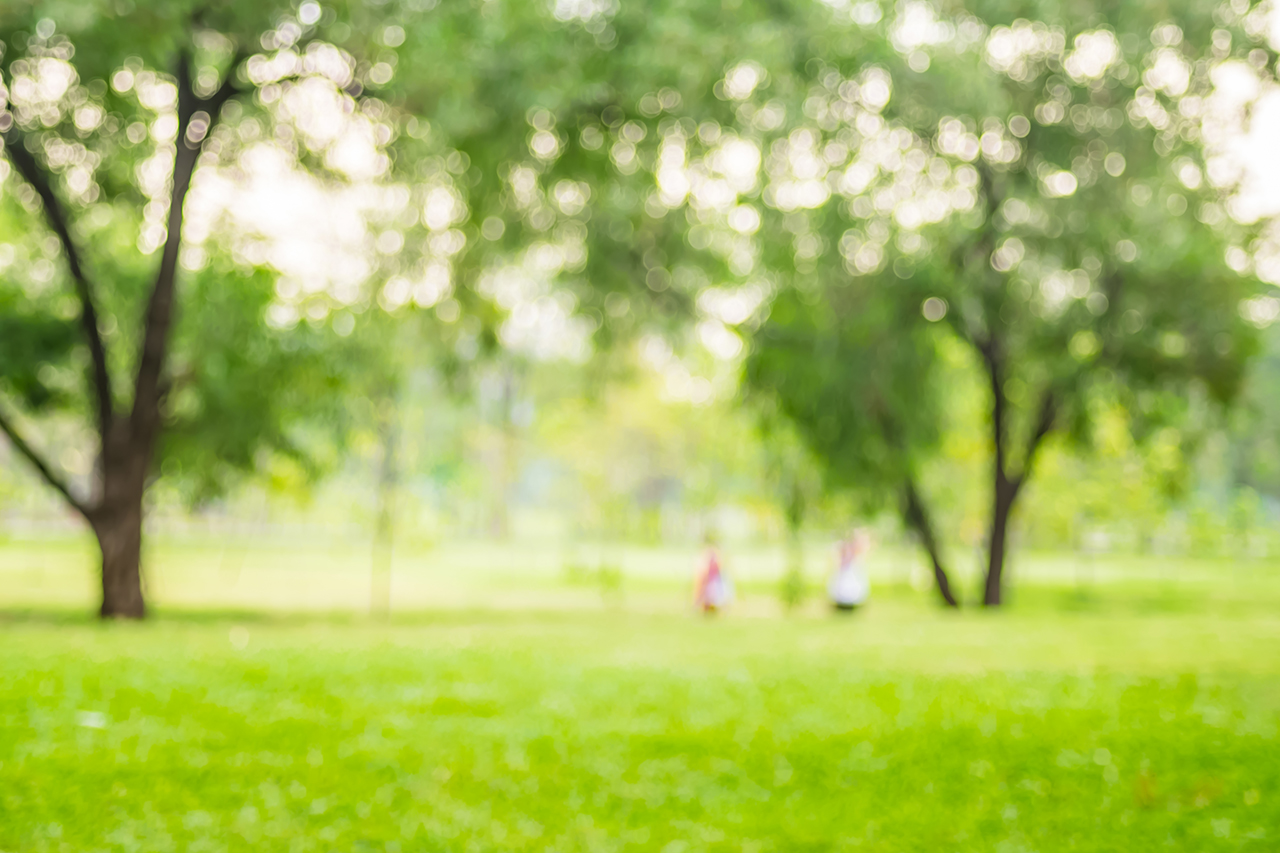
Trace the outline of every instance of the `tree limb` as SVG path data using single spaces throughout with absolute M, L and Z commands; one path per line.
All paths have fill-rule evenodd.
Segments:
M 904 482 L 902 512 L 905 522 L 916 531 L 930 559 L 934 574 L 937 589 L 945 604 L 953 608 L 959 608 L 959 603 L 951 588 L 948 576 L 943 565 L 940 551 L 927 508 L 919 493 L 913 476 L 908 472 Z
M 70 233 L 65 210 L 53 190 L 48 174 L 25 147 L 24 138 L 15 125 L 3 134 L 5 143 L 4 148 L 15 167 L 41 198 L 49 225 L 62 245 L 81 306 L 81 325 L 91 354 L 93 387 L 97 404 L 99 434 L 105 437 L 109 431 L 113 414 L 113 397 L 105 345 L 99 329 L 97 312 L 91 284 L 84 269 L 78 249 Z
M 1004 390 L 1004 379 L 1003 360 L 998 342 L 993 337 L 988 336 L 976 341 L 975 344 L 986 366 L 992 394 L 992 425 L 994 461 L 998 486 L 1008 484 L 1006 450 L 1006 398 Z
M 23 437 L 18 430 L 16 425 L 0 407 L 0 432 L 4 433 L 13 447 L 31 464 L 45 481 L 61 495 L 68 504 L 88 521 L 90 513 L 88 507 L 74 496 L 64 478 L 57 473 Z
M 904 465 L 900 510 L 904 523 L 919 536 L 921 545 L 928 555 L 934 575 L 937 589 L 946 605 L 955 608 L 959 607 L 946 572 L 928 508 L 918 489 L 911 464 L 908 460 Z M 902 439 L 903 432 L 882 406 L 873 414 L 886 444 L 905 459 L 907 452 Z M 874 393 L 871 403 L 881 403 L 879 395 Z
M 1047 436 L 1053 429 L 1057 413 L 1057 399 L 1053 390 L 1050 386 L 1043 391 L 1034 430 L 1029 438 L 1025 455 L 1020 473 L 1014 481 L 1016 488 L 1020 489 L 1030 475 L 1036 453 Z
M 992 230 L 990 227 L 999 208 L 1004 199 L 1002 194 L 997 191 L 995 174 L 989 165 L 984 161 L 979 159 L 976 164 L 976 168 L 979 174 L 982 191 L 986 204 L 986 214 L 983 221 L 988 226 L 983 230 L 990 235 Z
M 167 233 L 160 264 L 148 303 L 143 326 L 144 332 L 135 387 L 131 424 L 138 439 L 148 445 L 153 441 L 159 426 L 160 384 L 170 338 L 179 251 L 181 247 L 185 201 L 203 144 L 216 121 L 222 106 L 240 91 L 233 80 L 244 55 L 238 53 L 219 88 L 210 98 L 199 98 L 193 90 L 189 55 L 184 51 L 179 56 L 176 72 L 178 95 L 178 129 L 167 225 Z M 194 118 L 201 112 L 206 113 L 208 125 L 195 137 L 190 135 Z

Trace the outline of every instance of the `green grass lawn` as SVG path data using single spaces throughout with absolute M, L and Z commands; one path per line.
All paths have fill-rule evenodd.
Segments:
M 443 851 L 961 850 L 996 851 L 1276 850 L 1280 843 L 1280 627 L 1274 598 L 1243 596 L 1197 608 L 1135 599 L 1064 609 L 1071 598 L 1045 592 L 1002 614 L 937 612 L 918 596 L 886 596 L 850 619 L 732 615 L 717 620 L 603 607 L 552 612 L 436 611 L 381 624 L 354 617 L 171 613 L 144 625 L 99 625 L 61 611 L 12 611 L 0 618 L 0 851 L 140 850 Z

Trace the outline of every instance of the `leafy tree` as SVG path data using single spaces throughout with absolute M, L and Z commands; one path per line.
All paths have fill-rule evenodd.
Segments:
M 1000 604 L 1009 518 L 1044 438 L 1062 428 L 1083 437 L 1093 396 L 1118 393 L 1142 422 L 1165 421 L 1189 384 L 1200 385 L 1214 401 L 1226 402 L 1236 394 L 1254 341 L 1237 310 L 1257 286 L 1228 266 L 1233 241 L 1242 237 L 1222 217 L 1223 188 L 1214 185 L 1202 138 L 1212 125 L 1194 106 L 1213 99 L 1213 66 L 1255 49 L 1240 27 L 1231 46 L 1223 15 L 1193 3 L 1171 15 L 1176 25 L 1127 6 L 1089 11 L 1035 8 L 1041 24 L 1018 19 L 1034 10 L 973 6 L 992 27 L 981 54 L 940 54 L 926 85 L 908 92 L 904 116 L 930 105 L 946 114 L 927 125 L 937 152 L 975 161 L 977 177 L 973 210 L 925 233 L 940 263 L 922 269 L 932 291 L 949 304 L 948 325 L 980 357 L 989 381 L 993 500 L 984 604 Z
M 157 472 L 186 476 L 196 499 L 217 491 L 234 472 L 252 467 L 262 450 L 276 450 L 312 466 L 323 437 L 294 427 L 310 415 L 333 414 L 345 359 L 329 345 L 336 336 L 324 325 L 283 330 L 268 323 L 274 278 L 215 244 L 205 243 L 195 255 L 184 242 L 188 195 L 197 173 L 240 151 L 240 137 L 219 125 L 225 116 L 239 117 L 264 105 L 253 101 L 259 46 L 302 35 L 288 5 L 261 2 L 128 4 L 20 2 L 0 9 L 3 97 L 0 123 L 9 175 L 3 214 L 26 239 L 0 288 L 7 330 L 0 345 L 1 427 L 17 450 L 91 527 L 102 550 L 102 616 L 140 618 L 145 612 L 140 569 L 144 494 Z M 14 404 L 31 416 L 62 410 L 83 416 L 92 434 L 96 459 L 86 490 L 56 468 L 34 443 Z
M 886 30 L 901 59 L 860 73 L 838 54 L 814 64 L 806 116 L 773 151 L 761 256 L 782 282 L 830 310 L 829 283 L 845 277 L 851 290 L 876 289 L 904 303 L 899 318 L 923 310 L 973 351 L 987 376 L 992 469 L 985 604 L 1000 605 L 1010 517 L 1045 439 L 1058 431 L 1087 437 L 1092 398 L 1108 394 L 1145 425 L 1176 418 L 1194 385 L 1222 403 L 1235 396 L 1254 342 L 1237 309 L 1257 286 L 1236 271 L 1246 232 L 1224 213 L 1231 188 L 1209 142 L 1220 130 L 1215 79 L 1268 64 L 1258 23 L 1232 10 L 1182 2 L 1155 12 L 1134 5 L 976 2 L 901 7 Z M 898 384 L 891 371 L 882 368 L 886 387 Z

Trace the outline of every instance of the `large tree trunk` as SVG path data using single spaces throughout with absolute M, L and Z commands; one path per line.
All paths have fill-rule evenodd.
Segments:
M 903 503 L 903 518 L 907 525 L 917 533 L 921 545 L 927 553 L 933 569 L 936 587 L 945 604 L 954 608 L 960 606 L 950 586 L 948 575 L 943 565 L 940 551 L 928 512 L 912 479 L 908 478 L 904 486 Z
M 988 564 L 985 581 L 983 602 L 984 606 L 1000 606 L 1002 602 L 1003 580 L 1009 521 L 1017 494 L 1017 487 L 998 472 L 996 477 L 991 525 L 988 546 Z
M 117 417 L 103 445 L 99 466 L 101 490 L 98 501 L 86 514 L 100 546 L 102 561 L 102 589 L 101 618 L 142 619 L 146 614 L 141 573 L 141 556 L 144 496 L 148 474 L 152 466 L 153 444 L 143 440 L 131 429 L 129 421 Z M 149 414 L 158 419 L 158 412 Z
M 100 613 L 101 618 L 143 619 L 146 613 L 141 574 L 141 555 L 143 511 L 141 490 L 135 494 L 105 510 L 93 521 L 93 529 L 101 550 L 102 560 L 102 599 Z

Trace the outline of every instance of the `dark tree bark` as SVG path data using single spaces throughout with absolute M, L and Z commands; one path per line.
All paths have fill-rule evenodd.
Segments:
M 937 590 L 946 605 L 955 608 L 959 607 L 959 602 L 955 597 L 945 570 L 929 513 L 918 491 L 913 478 L 908 477 L 904 486 L 902 512 L 904 521 L 908 527 L 916 532 L 930 560 L 934 575 Z
M 915 475 L 908 464 L 902 487 L 900 510 L 905 525 L 919 536 L 920 543 L 928 555 L 935 579 L 935 584 L 945 604 L 954 608 L 959 607 L 959 603 L 952 591 L 928 508 L 916 484 Z M 870 400 L 876 412 L 876 418 L 885 442 L 905 457 L 907 451 L 902 445 L 901 436 L 905 433 L 889 415 L 885 406 L 881 405 L 879 399 Z
M 992 395 L 993 483 L 993 503 L 988 542 L 988 564 L 984 583 L 983 604 L 992 608 L 1003 604 L 1003 585 L 1009 527 L 1012 513 L 1021 490 L 1032 470 L 1035 456 L 1043 440 L 1053 428 L 1057 412 L 1056 398 L 1052 388 L 1046 388 L 1042 394 L 1036 422 L 1027 441 L 1020 470 L 1015 474 L 1010 474 L 1008 456 L 1007 399 L 1004 392 L 1005 370 L 1004 354 L 998 339 L 987 337 L 978 347 L 987 369 Z
M 18 171 L 40 197 L 49 226 L 61 244 L 81 308 L 81 327 L 91 356 L 90 392 L 95 404 L 99 434 L 105 436 L 110 428 L 113 412 L 113 394 L 105 345 L 98 324 L 98 317 L 92 285 L 83 267 L 77 245 L 71 236 L 67 216 L 52 187 L 49 177 L 26 146 L 25 138 L 14 123 L 4 135 L 6 153 Z
M 1017 488 L 998 472 L 995 478 L 993 507 L 988 538 L 988 564 L 984 583 L 983 602 L 984 606 L 1000 606 L 1003 602 L 1003 574 L 1006 558 L 1006 551 L 1009 519 L 1017 496 Z
M 5 132 L 5 153 L 41 199 L 49 225 L 63 247 L 81 310 L 81 325 L 90 353 L 89 388 L 96 407 L 99 447 L 93 496 L 88 501 L 76 497 L 65 480 L 22 435 L 17 423 L 0 408 L 0 430 L 48 483 L 87 521 L 99 543 L 102 559 L 102 618 L 142 619 L 146 613 L 141 563 L 144 499 L 162 423 L 165 389 L 164 378 L 174 312 L 178 257 L 182 239 L 183 207 L 204 141 L 218 117 L 222 106 L 238 93 L 233 79 L 244 57 L 236 56 L 222 86 L 210 98 L 196 96 L 190 74 L 190 56 L 182 53 L 176 69 L 178 88 L 178 128 L 166 241 L 143 321 L 141 348 L 131 410 L 126 414 L 117 410 L 111 380 L 106 343 L 99 331 L 94 287 L 71 232 L 67 213 L 55 192 L 48 172 L 26 148 L 16 126 Z
M 65 478 L 50 467 L 43 457 L 23 436 L 16 421 L 0 408 L 0 432 L 4 433 L 15 450 L 28 461 L 44 481 L 60 494 L 66 503 L 79 514 L 87 518 L 88 508 L 71 490 Z
M 143 619 L 146 613 L 141 570 L 142 521 L 143 517 L 141 493 L 136 500 L 123 501 L 111 511 L 96 516 L 92 526 L 102 554 L 101 577 L 102 599 L 99 614 L 103 618 Z

